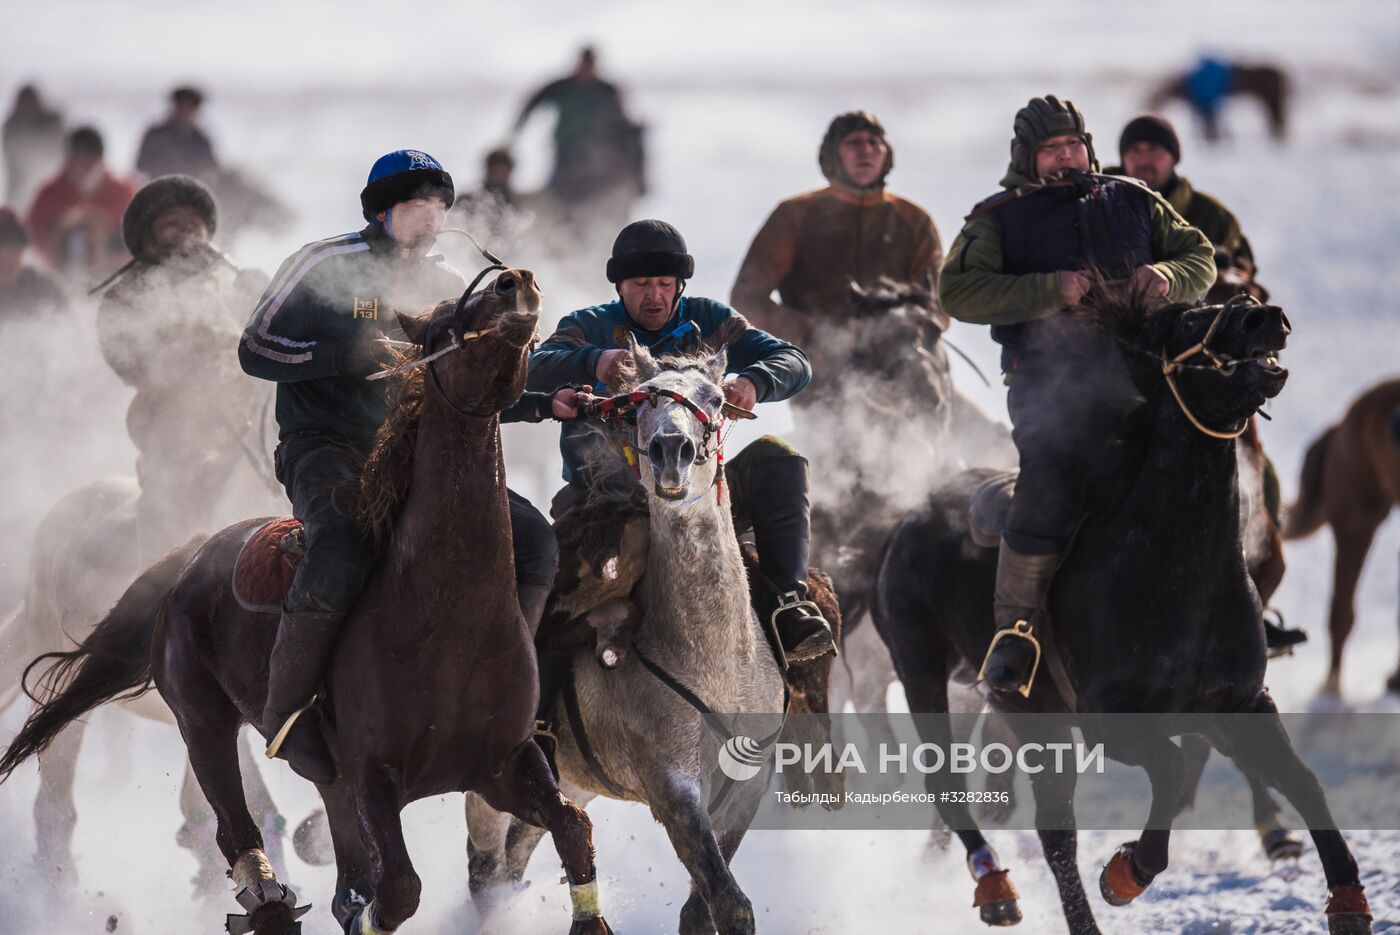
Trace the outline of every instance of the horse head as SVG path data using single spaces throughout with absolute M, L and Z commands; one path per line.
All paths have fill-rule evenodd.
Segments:
M 1142 296 L 1103 299 L 1090 311 L 1124 345 L 1135 382 L 1147 398 L 1158 398 L 1163 390 L 1169 391 L 1182 413 L 1199 431 L 1216 438 L 1233 438 L 1242 433 L 1250 417 L 1281 391 L 1288 375 L 1276 356 L 1285 346 L 1292 327 L 1285 313 L 1277 306 L 1263 304 L 1242 293 L 1221 304 L 1190 307 L 1177 304 L 1148 309 Z
M 652 493 L 661 501 L 690 503 L 701 496 L 718 481 L 721 410 L 724 400 L 721 384 L 726 368 L 726 353 L 722 350 L 713 355 L 664 357 L 657 361 L 629 335 L 628 344 L 636 370 L 634 391 L 649 394 L 636 408 L 636 448 L 642 457 L 644 483 L 649 475 Z
M 427 365 L 427 381 L 449 406 L 461 414 L 484 417 L 498 413 L 516 402 L 524 390 L 528 352 L 540 313 L 541 292 L 530 269 L 505 269 L 485 288 L 464 294 L 461 299 L 442 302 L 427 314 L 414 318 L 400 316 L 400 322 L 409 338 L 420 346 L 421 359 L 433 358 Z

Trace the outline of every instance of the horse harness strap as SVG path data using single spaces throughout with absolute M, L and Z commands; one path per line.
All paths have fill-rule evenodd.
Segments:
M 633 651 L 637 659 L 647 671 L 699 713 L 704 721 L 728 744 L 735 736 L 716 713 L 697 695 L 658 664 L 647 657 L 640 647 L 634 644 Z M 585 732 L 571 668 L 565 688 L 565 705 L 570 727 L 581 755 L 592 773 L 613 796 L 625 799 L 624 794 L 608 775 L 594 752 Z M 783 724 L 770 735 L 758 741 L 759 747 L 765 749 L 772 745 L 783 732 L 790 705 L 790 691 L 784 678 Z M 711 813 L 718 809 L 726 799 L 735 782 L 727 777 L 712 797 L 708 807 Z
M 1238 429 L 1227 432 L 1212 429 L 1203 424 L 1188 406 L 1176 382 L 1175 375 L 1179 370 L 1190 367 L 1207 368 L 1228 377 L 1233 373 L 1240 361 L 1211 349 L 1210 343 L 1228 311 L 1239 304 L 1258 304 L 1254 298 L 1246 294 L 1240 294 L 1232 297 L 1220 306 L 1206 334 L 1201 341 L 1170 359 L 1162 357 L 1162 371 L 1165 381 L 1179 408 L 1194 428 L 1209 437 L 1221 440 L 1235 440 L 1248 429 L 1248 419 Z M 1197 355 L 1206 357 L 1210 363 L 1205 365 L 1187 364 L 1189 360 Z

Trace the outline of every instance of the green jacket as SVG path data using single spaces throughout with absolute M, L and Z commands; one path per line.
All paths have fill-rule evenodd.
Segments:
M 1213 196 L 1195 190 L 1186 178 L 1176 175 L 1173 182 L 1163 193 L 1170 204 L 1188 223 L 1200 230 L 1215 247 L 1225 249 L 1233 256 L 1248 259 L 1253 265 L 1254 259 L 1250 245 L 1242 232 L 1241 226 L 1235 215 Z
M 1007 325 L 1043 319 L 1064 308 L 1056 273 L 1010 274 L 1004 271 L 1000 223 L 994 211 L 973 211 L 948 252 L 939 283 L 939 294 L 945 311 L 958 320 L 976 324 Z M 1189 225 L 1166 200 L 1135 180 L 1129 180 L 1151 194 L 1151 248 L 1155 267 L 1168 278 L 1168 301 L 1192 301 L 1203 295 L 1214 282 L 1216 272 L 1211 245 L 1200 231 Z M 1034 182 L 1011 167 L 1000 183 L 1008 191 Z

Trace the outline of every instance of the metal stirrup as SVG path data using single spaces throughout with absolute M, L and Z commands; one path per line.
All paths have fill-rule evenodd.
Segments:
M 264 755 L 270 759 L 276 758 L 285 740 L 300 717 L 309 710 L 315 707 L 319 699 L 319 693 L 312 696 L 310 700 L 291 714 L 285 721 L 280 729 L 269 742 Z
M 1029 673 L 1017 690 L 1022 696 L 1028 698 L 1037 673 L 1042 653 L 1040 641 L 1035 637 L 1033 628 L 1028 619 L 1019 619 L 1011 627 L 998 631 L 994 636 L 985 656 L 977 677 L 978 683 L 985 680 L 987 663 L 1001 640 L 1009 638 L 1026 640 L 1033 646 L 1035 654 Z

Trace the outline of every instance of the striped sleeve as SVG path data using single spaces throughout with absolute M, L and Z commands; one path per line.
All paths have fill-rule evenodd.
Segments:
M 239 355 L 243 370 L 252 376 L 278 382 L 289 382 L 335 375 L 335 348 L 331 343 L 317 337 L 320 324 L 316 319 L 320 303 L 304 286 L 310 273 L 319 265 L 332 257 L 370 250 L 359 231 L 308 245 L 284 262 L 254 308 L 241 337 Z

